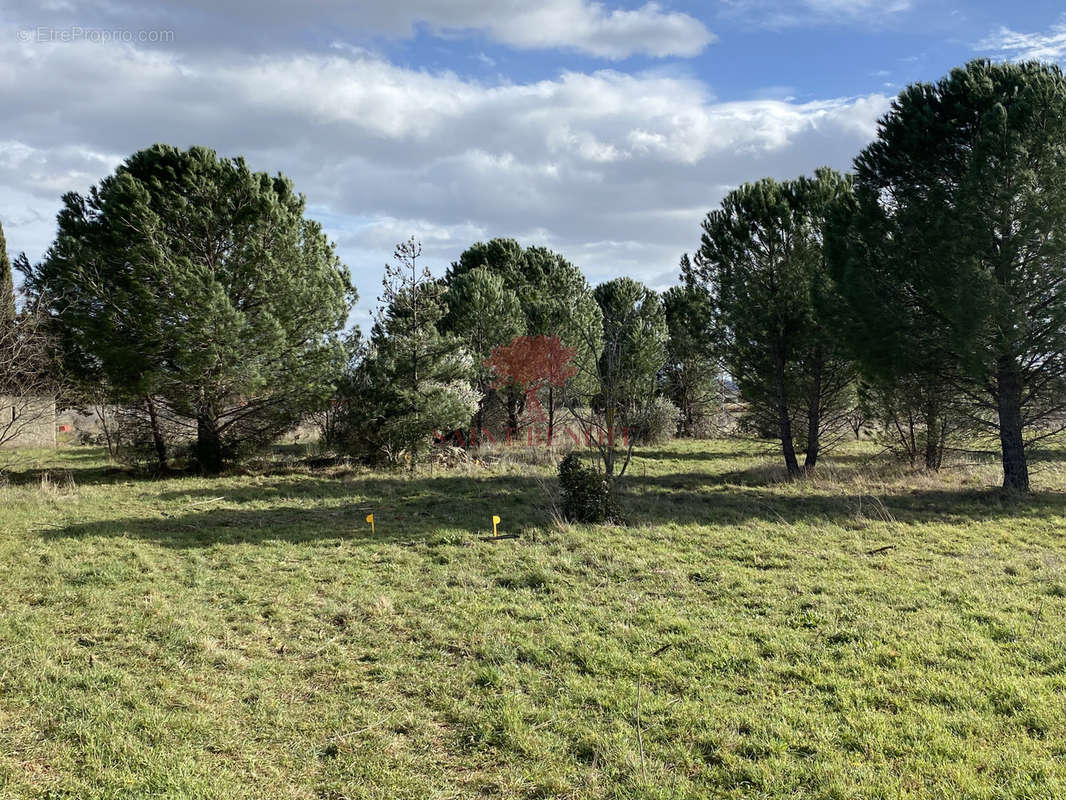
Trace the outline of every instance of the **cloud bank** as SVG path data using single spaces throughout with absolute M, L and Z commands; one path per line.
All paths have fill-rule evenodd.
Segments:
M 41 4 L 12 0 L 16 16 L 35 26 L 66 25 L 73 19 L 80 25 L 114 29 L 172 29 L 174 43 L 187 47 L 261 48 L 264 44 L 293 43 L 324 34 L 341 40 L 371 36 L 410 38 L 422 27 L 442 37 L 478 33 L 501 45 L 528 50 L 563 48 L 606 59 L 620 59 L 639 54 L 655 57 L 696 55 L 715 39 L 702 22 L 688 14 L 670 10 L 654 1 L 633 9 L 609 8 L 603 3 L 586 0 L 452 0 L 444 4 L 438 0 L 320 0 L 309 7 L 286 0 L 162 0 L 150 3 L 122 0 L 104 4 L 77 0 Z
M 210 146 L 224 156 L 244 155 L 254 169 L 288 174 L 335 240 L 358 285 L 365 317 L 394 242 L 413 234 L 425 240 L 427 254 L 441 267 L 479 237 L 509 236 L 559 249 L 584 268 L 593 282 L 626 273 L 660 286 L 674 280 L 679 253 L 698 246 L 700 218 L 734 185 L 766 175 L 789 177 L 825 164 L 847 169 L 855 153 L 870 139 L 889 99 L 881 95 L 800 102 L 773 100 L 718 102 L 703 81 L 674 75 L 607 70 L 563 72 L 549 79 L 523 83 L 475 81 L 449 72 L 413 69 L 358 50 L 338 49 L 265 55 L 240 51 L 194 52 L 121 44 L 18 42 L 11 28 L 0 30 L 0 59 L 16 68 L 0 73 L 0 103 L 9 112 L 0 142 L 0 212 L 11 249 L 38 259 L 54 234 L 54 217 L 63 191 L 84 191 L 134 151 L 156 142 Z

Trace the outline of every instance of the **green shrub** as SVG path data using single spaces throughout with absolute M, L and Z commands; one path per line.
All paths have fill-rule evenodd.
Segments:
M 577 454 L 572 452 L 561 461 L 559 467 L 559 477 L 562 499 L 562 513 L 569 522 L 597 524 L 608 522 L 622 522 L 622 518 L 614 503 L 607 480 L 595 470 L 583 465 Z
M 659 396 L 655 398 L 646 410 L 639 423 L 634 429 L 637 443 L 643 445 L 663 444 L 677 435 L 681 412 L 668 398 Z

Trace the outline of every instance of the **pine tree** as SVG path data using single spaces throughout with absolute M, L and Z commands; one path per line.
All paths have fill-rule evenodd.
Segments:
M 455 275 L 449 283 L 444 298 L 448 310 L 441 322 L 440 329 L 452 332 L 463 341 L 474 360 L 475 383 L 481 397 L 474 420 L 475 435 L 480 435 L 483 428 L 486 402 L 491 393 L 494 380 L 493 371 L 486 363 L 495 348 L 506 345 L 525 332 L 525 321 L 517 295 L 505 285 L 503 277 L 483 267 L 477 267 L 466 272 Z
M 581 392 L 576 392 L 570 409 L 582 422 L 590 439 L 595 441 L 609 489 L 616 477 L 623 475 L 629 463 L 635 438 L 633 434 L 643 428 L 649 417 L 657 395 L 659 374 L 666 360 L 667 329 L 661 300 L 656 293 L 633 279 L 622 277 L 600 284 L 594 289 L 594 296 L 602 315 L 599 340 L 603 343 L 595 364 L 575 364 L 578 370 L 588 372 Z M 596 413 L 583 416 L 575 403 L 579 400 Z M 590 331 L 585 337 L 591 342 L 596 335 Z M 624 444 L 620 461 L 617 445 Z
M 666 350 L 667 357 L 663 375 L 665 392 L 681 413 L 680 434 L 689 437 L 696 435 L 706 427 L 701 425 L 711 414 L 721 396 L 718 353 L 712 299 L 706 289 L 695 282 L 692 264 L 687 253 L 682 256 L 680 265 L 682 285 L 672 287 L 663 294 L 662 298 L 668 334 Z
M 854 409 L 858 420 L 866 415 L 877 422 L 877 435 L 886 448 L 905 457 L 913 467 L 921 461 L 927 470 L 940 470 L 949 436 L 965 429 L 957 406 L 959 401 L 957 360 L 950 347 L 951 336 L 942 319 L 931 314 L 918 303 L 912 285 L 897 278 L 901 271 L 938 269 L 933 251 L 899 248 L 900 234 L 889 232 L 877 204 L 860 203 L 854 195 L 838 207 L 830 223 L 827 244 L 829 266 L 843 302 L 840 330 L 841 339 L 858 363 L 863 379 L 861 406 Z M 897 259 L 905 263 L 893 268 L 888 266 Z M 860 183 L 859 195 L 867 191 Z
M 167 457 L 157 418 L 164 413 L 197 434 L 193 454 L 203 471 L 215 472 L 248 447 L 266 444 L 327 398 L 345 356 L 338 337 L 355 296 L 348 275 L 318 223 L 304 217 L 305 201 L 286 178 L 251 171 L 242 159 L 220 159 L 213 150 L 156 145 L 133 155 L 85 196 L 66 194 L 58 219 L 58 236 L 42 263 L 31 268 L 26 285 L 57 321 L 66 368 L 76 377 L 110 387 L 113 402 L 136 403 L 148 411 L 160 462 Z
M 704 231 L 697 260 L 700 277 L 715 304 L 715 316 L 725 364 L 749 407 L 754 428 L 777 433 L 788 474 L 795 476 L 802 473 L 796 454 L 797 440 L 806 448 L 804 469 L 813 469 L 825 446 L 824 435 L 843 428 L 847 394 L 854 380 L 851 365 L 840 349 L 835 320 L 833 289 L 825 258 L 823 240 L 825 221 L 832 206 L 850 191 L 848 180 L 830 170 L 821 168 L 813 178 L 781 183 L 768 178 L 742 186 L 725 197 L 719 210 L 710 212 L 703 224 Z
M 938 342 L 972 408 L 974 419 L 999 437 L 1004 488 L 1027 492 L 1030 487 L 1026 450 L 1031 443 L 1056 431 L 1053 422 L 1066 408 L 1066 281 L 1062 275 L 1066 252 L 1066 79 L 1059 67 L 1035 62 L 1008 64 L 980 60 L 955 70 L 935 84 L 914 84 L 901 93 L 879 125 L 877 139 L 856 158 L 856 192 L 859 209 L 858 256 L 849 261 L 853 279 L 865 285 L 895 286 L 902 300 L 889 308 L 909 325 L 930 325 L 929 335 L 911 336 L 911 341 Z
M 549 383 L 546 387 L 545 405 L 548 417 L 548 437 L 553 437 L 556 408 L 566 402 L 567 391 L 588 388 L 576 386 L 595 372 L 595 363 L 600 351 L 601 314 L 586 279 L 578 267 L 557 253 L 542 247 L 523 248 L 516 240 L 499 238 L 470 246 L 449 269 L 445 281 L 450 286 L 462 275 L 480 267 L 500 277 L 504 287 L 514 293 L 521 309 L 520 334 L 528 336 L 558 336 L 563 346 L 575 349 L 574 363 L 579 371 L 567 385 L 559 387 Z M 525 402 L 525 395 L 510 385 L 500 392 L 507 411 L 509 428 L 514 432 L 518 429 Z M 445 330 L 456 330 L 454 316 L 445 321 Z
M 438 326 L 447 311 L 444 301 L 445 287 L 420 262 L 423 247 L 413 237 L 397 246 L 393 262 L 387 265 L 378 315 L 370 336 L 368 353 L 358 372 L 358 401 L 351 403 L 354 419 L 350 421 L 348 439 L 357 448 L 364 447 L 395 460 L 405 456 L 412 471 L 436 435 L 451 432 L 468 424 L 480 398 L 470 382 L 474 374 L 473 360 L 456 335 L 440 333 Z

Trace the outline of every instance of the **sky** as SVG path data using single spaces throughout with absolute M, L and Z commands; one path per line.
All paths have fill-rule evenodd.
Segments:
M 789 179 L 825 164 L 846 171 L 896 94 L 911 81 L 933 81 L 972 58 L 1066 60 L 1066 14 L 1060 1 L 946 3 L 935 0 L 753 0 L 597 2 L 590 0 L 182 0 L 5 0 L 0 7 L 0 214 L 10 253 L 40 259 L 55 235 L 55 218 L 64 192 L 84 193 L 134 152 L 155 143 L 209 146 L 225 157 L 243 155 L 254 170 L 288 175 L 333 240 L 361 296 L 352 321 L 366 328 L 393 245 L 413 235 L 422 240 L 430 267 L 439 275 L 472 242 L 503 235 L 554 248 L 580 266 L 593 284 L 623 274 L 660 289 L 676 282 L 679 256 L 698 247 L 701 220 L 732 187 L 766 176 Z

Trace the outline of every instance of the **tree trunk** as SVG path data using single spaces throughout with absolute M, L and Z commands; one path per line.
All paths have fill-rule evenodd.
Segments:
M 145 395 L 147 413 L 148 412 L 153 441 L 159 467 L 161 471 L 167 471 L 167 450 L 165 440 L 162 433 L 154 401 L 150 395 Z
M 939 441 L 936 428 L 927 426 L 925 454 L 925 468 L 930 471 L 939 471 L 941 464 Z
M 999 359 L 997 371 L 997 397 L 1003 473 L 1003 488 L 1021 492 L 1030 492 L 1030 484 L 1023 435 L 1022 410 L 1021 406 L 1022 384 L 1020 369 L 1015 359 L 1006 357 Z
M 524 409 L 525 392 L 519 392 L 515 386 L 511 385 L 507 391 L 507 408 L 509 432 L 508 433 L 508 442 L 512 434 L 516 439 L 519 431 L 521 415 Z
M 784 358 L 779 351 L 775 356 L 775 377 L 779 433 L 787 471 L 790 476 L 797 476 L 801 474 L 795 451 L 785 385 Z
M 694 422 L 694 412 L 693 403 L 690 397 L 690 393 L 686 389 L 682 391 L 681 400 L 683 409 L 682 420 L 682 424 L 684 428 L 682 435 L 686 438 L 693 438 Z
M 947 420 L 942 416 L 939 422 L 938 437 L 937 470 L 941 469 L 946 448 L 947 424 Z
M 911 469 L 915 468 L 918 451 L 918 447 L 916 437 L 916 419 L 913 410 L 908 410 L 908 437 L 905 443 L 908 449 L 908 453 Z
M 605 411 L 605 422 L 607 430 L 607 444 L 604 453 L 604 458 L 605 476 L 609 486 L 613 479 L 615 462 L 614 437 L 615 407 L 609 404 Z
M 816 353 L 812 384 L 808 402 L 808 429 L 804 468 L 806 472 L 814 469 L 819 453 L 820 444 L 819 437 L 821 421 L 821 400 L 822 376 L 824 360 L 820 346 Z
M 934 404 L 926 407 L 925 416 L 926 439 L 925 446 L 925 469 L 938 472 L 942 464 L 943 450 L 943 422 L 939 417 L 938 411 Z
M 116 448 L 112 431 L 112 427 L 108 418 L 108 413 L 107 406 L 101 405 L 94 405 L 93 410 L 99 421 L 102 432 L 104 436 L 108 452 L 109 458 L 113 460 L 116 454 Z
M 554 389 L 553 385 L 549 383 L 548 388 L 547 400 L 548 404 L 547 415 L 547 444 L 549 448 L 552 446 L 554 434 L 554 416 L 555 412 L 554 401 Z
M 479 401 L 473 420 L 473 430 L 469 441 L 472 443 L 476 442 L 480 444 L 484 423 L 485 407 L 488 397 L 487 385 L 483 381 L 479 386 L 482 395 Z
M 508 431 L 507 438 L 509 442 L 513 434 L 517 438 L 517 433 L 519 421 L 518 413 L 518 400 L 510 392 L 507 399 Z
M 207 415 L 199 415 L 197 419 L 197 431 L 196 454 L 197 461 L 202 470 L 208 474 L 216 474 L 221 472 L 223 464 L 221 440 L 213 418 Z

